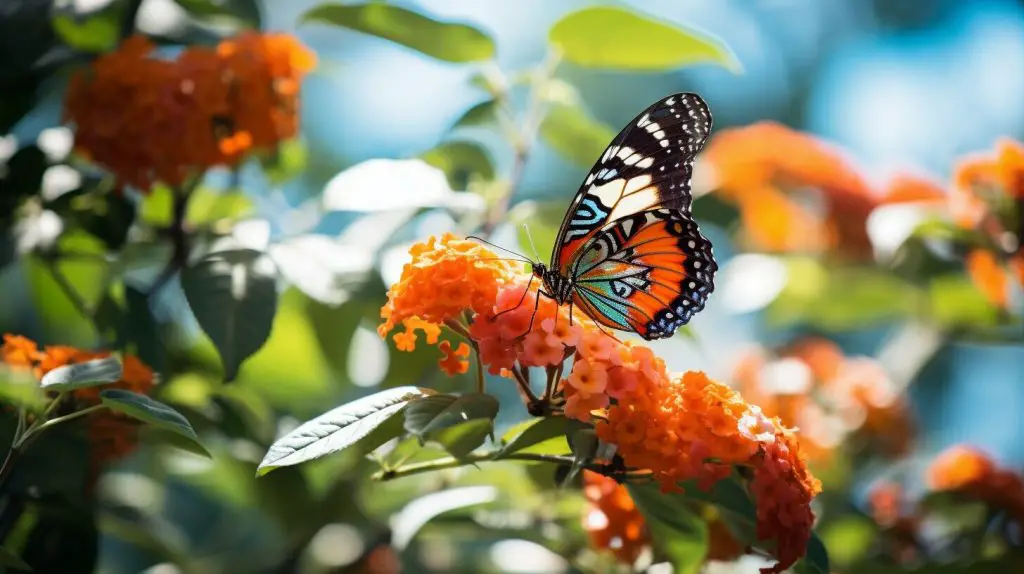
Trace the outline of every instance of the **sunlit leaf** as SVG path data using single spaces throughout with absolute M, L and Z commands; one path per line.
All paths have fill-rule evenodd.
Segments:
M 973 325 L 978 326 L 995 325 L 998 320 L 998 309 L 987 300 L 984 295 L 970 280 L 963 276 L 950 274 L 938 277 L 931 281 L 928 289 L 929 307 L 932 317 L 941 324 L 951 326 Z
M 168 431 L 193 442 L 201 447 L 199 440 L 190 422 L 182 415 L 170 406 L 144 395 L 123 389 L 105 389 L 100 392 L 100 396 L 102 404 L 113 410 L 130 416 L 160 429 Z
M 187 267 L 181 274 L 181 284 L 189 304 L 199 324 L 218 349 L 224 368 L 226 381 L 234 380 L 242 363 L 262 347 L 269 336 L 277 307 L 276 275 L 272 262 L 260 252 L 246 249 L 214 253 Z
M 47 402 L 46 395 L 42 390 L 36 377 L 28 370 L 9 368 L 5 365 L 0 365 L 0 401 L 13 406 L 26 408 L 34 411 L 42 408 Z
M 724 43 L 704 33 L 663 23 L 622 7 L 601 6 L 583 9 L 565 16 L 552 27 L 549 33 L 549 41 L 562 52 L 565 59 L 578 65 L 596 68 L 628 70 L 663 70 L 701 63 L 717 64 L 734 72 L 741 72 L 741 66 L 733 53 Z
M 444 172 L 450 185 L 454 189 L 466 189 L 475 176 L 485 180 L 492 180 L 495 175 L 495 171 L 492 160 L 488 152 L 478 143 L 467 141 L 450 141 L 439 144 L 421 155 L 422 160 Z M 477 200 L 477 196 L 470 196 Z
M 471 107 L 453 123 L 452 128 L 477 126 L 491 124 L 497 120 L 498 108 L 498 102 L 493 99 L 488 99 L 477 104 Z
M 81 388 L 100 386 L 112 383 L 121 379 L 123 372 L 122 364 L 117 357 L 112 356 L 104 358 L 91 360 L 80 363 L 66 365 L 53 369 L 43 376 L 39 386 L 49 391 L 61 392 Z
M 429 433 L 430 440 L 439 443 L 453 456 L 459 459 L 464 458 L 483 444 L 493 432 L 493 421 L 485 418 L 475 418 L 452 426 L 433 431 Z
M 580 107 L 565 105 L 552 105 L 540 124 L 539 133 L 544 142 L 561 155 L 579 165 L 589 167 L 594 164 L 616 134 L 612 129 L 589 116 Z
M 70 11 L 63 11 L 53 17 L 52 24 L 54 29 L 63 42 L 71 47 L 84 52 L 100 52 L 108 50 L 115 46 L 119 38 L 121 10 L 111 7 L 92 14 L 82 15 L 77 15 Z
M 824 527 L 822 531 L 822 537 L 827 543 L 827 547 L 831 549 L 832 557 L 839 566 L 851 563 L 864 556 L 875 541 L 876 528 L 872 522 L 864 517 L 856 515 L 842 517 Z
M 338 407 L 308 421 L 274 442 L 258 466 L 257 475 L 263 475 L 279 467 L 296 465 L 340 451 L 352 446 L 397 415 L 414 399 L 428 396 L 432 391 L 412 386 L 404 386 L 385 390 Z M 392 437 L 381 437 L 381 443 L 400 434 L 402 428 L 397 426 Z
M 405 430 L 424 438 L 431 432 L 454 426 L 468 420 L 477 419 L 493 420 L 497 414 L 499 406 L 497 399 L 490 395 L 482 393 L 471 393 L 460 396 L 448 395 L 435 395 L 419 399 L 410 404 L 405 414 Z
M 637 507 L 644 515 L 656 548 L 673 564 L 673 572 L 680 574 L 695 574 L 701 570 L 707 553 L 709 540 L 706 521 L 687 503 L 685 495 L 661 493 L 656 484 L 629 484 L 628 490 Z
M 343 244 L 335 238 L 317 234 L 306 234 L 287 238 L 270 246 L 268 252 L 285 279 L 309 297 L 326 304 L 339 305 L 349 298 L 350 291 L 373 266 L 373 254 L 367 250 Z
M 339 173 L 328 182 L 323 192 L 323 204 L 325 209 L 335 211 L 372 212 L 427 207 L 443 207 L 462 210 L 479 210 L 483 208 L 483 200 L 475 194 L 453 192 L 445 171 L 422 159 L 372 159 L 360 163 Z M 464 150 L 461 155 L 451 155 L 444 153 L 438 156 L 453 166 L 465 164 L 455 162 L 455 157 L 465 163 L 467 156 Z
M 375 2 L 364 4 L 323 4 L 308 11 L 300 19 L 305 22 L 319 22 L 347 28 L 386 39 L 418 51 L 426 55 L 442 60 L 461 63 L 491 59 L 495 53 L 495 43 L 485 33 L 467 24 L 442 22 L 397 6 Z
M 173 0 L 192 15 L 201 18 L 215 21 L 224 19 L 237 20 L 251 28 L 257 29 L 261 28 L 262 16 L 258 0 Z
M 569 448 L 565 436 L 567 426 L 565 417 L 546 417 L 528 421 L 510 429 L 502 438 L 503 445 L 500 456 L 521 452 L 534 452 L 546 454 L 568 454 Z

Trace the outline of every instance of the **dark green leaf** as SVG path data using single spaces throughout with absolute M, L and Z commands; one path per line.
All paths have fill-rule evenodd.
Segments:
M 158 372 L 163 372 L 166 358 L 164 347 L 161 342 L 159 326 L 150 309 L 148 295 L 126 284 L 125 289 L 126 319 L 126 337 L 129 343 L 134 345 L 135 354 L 145 363 Z
M 69 215 L 81 228 L 99 239 L 112 251 L 118 251 L 125 243 L 136 216 L 136 204 L 124 194 L 112 193 L 106 193 L 101 196 L 81 197 L 79 201 L 72 200 Z
M 481 446 L 493 432 L 493 421 L 485 418 L 477 418 L 429 433 L 429 439 L 440 444 L 453 456 L 459 459 L 464 458 L 477 448 Z
M 184 416 L 168 405 L 144 395 L 121 389 L 105 389 L 100 392 L 100 397 L 103 404 L 112 410 L 126 414 L 161 429 L 169 431 L 192 441 L 201 446 L 198 438 L 191 424 Z
M 80 363 L 61 366 L 50 371 L 41 379 L 40 386 L 46 390 L 59 392 L 82 388 L 100 386 L 115 382 L 122 378 L 123 371 L 120 359 L 112 356 Z
M 561 155 L 579 165 L 589 167 L 594 164 L 609 143 L 615 136 L 615 132 L 607 126 L 590 117 L 579 107 L 561 104 L 552 106 L 542 121 L 539 129 L 539 133 L 544 142 Z
M 211 254 L 185 269 L 181 276 L 181 283 L 189 304 L 199 324 L 218 349 L 224 368 L 226 381 L 234 380 L 242 363 L 262 347 L 270 334 L 277 306 L 276 278 L 272 262 L 263 254 L 256 250 L 242 249 Z
M 17 554 L 5 547 L 0 547 L 0 566 L 21 571 L 32 571 L 31 567 L 20 558 Z
M 406 409 L 410 401 L 419 397 L 429 398 L 431 391 L 413 386 L 404 386 L 390 389 L 362 398 L 327 412 L 301 425 L 275 442 L 267 452 L 257 469 L 257 475 L 263 475 L 279 467 L 300 464 L 350 447 Z M 402 428 L 393 427 L 393 436 L 375 438 L 381 443 L 400 434 Z
M 734 54 L 724 43 L 700 32 L 666 24 L 646 17 L 626 8 L 603 6 L 583 9 L 565 16 L 552 27 L 549 33 L 549 41 L 562 52 L 565 59 L 578 65 L 595 68 L 657 71 L 702 63 L 717 64 L 737 73 L 742 69 Z
M 520 452 L 541 452 L 547 454 L 566 454 L 569 450 L 565 435 L 567 426 L 565 417 L 546 417 L 526 422 L 513 428 L 502 437 L 503 445 L 500 456 Z
M 477 177 L 487 180 L 493 180 L 495 173 L 493 163 L 489 153 L 478 143 L 466 141 L 452 141 L 442 143 L 422 154 L 420 158 L 427 163 L 445 172 L 450 186 L 456 190 L 463 190 L 467 188 L 470 181 Z
M 251 28 L 257 29 L 261 28 L 262 18 L 259 2 L 255 0 L 173 0 L 192 15 L 205 20 L 214 20 L 223 19 L 236 20 Z
M 566 433 L 570 448 L 574 456 L 572 464 L 567 474 L 562 481 L 562 485 L 569 484 L 584 467 L 584 466 L 592 461 L 597 452 L 600 442 L 592 426 L 579 424 L 570 426 Z
M 405 414 L 405 430 L 424 438 L 430 433 L 456 425 L 472 419 L 484 419 L 492 421 L 497 414 L 499 406 L 498 402 L 493 396 L 482 393 L 470 393 L 458 397 L 451 395 L 436 395 L 419 399 L 411 403 Z
M 457 120 L 453 123 L 452 128 L 476 126 L 485 125 L 493 123 L 497 120 L 498 109 L 499 105 L 497 101 L 493 99 L 489 99 L 475 105 L 470 108 Z
M 813 533 L 808 545 L 805 557 L 796 565 L 795 569 L 798 574 L 832 574 L 828 553 L 824 545 L 815 533 Z
M 484 32 L 465 24 L 441 22 L 403 8 L 376 2 L 374 3 L 345 5 L 337 4 L 323 4 L 308 11 L 300 19 L 305 22 L 320 22 L 343 27 L 384 38 L 438 59 L 461 63 L 491 59 L 495 53 L 495 44 Z
M 693 509 L 687 502 L 685 495 L 661 493 L 656 485 L 648 484 L 643 485 L 629 484 L 628 490 L 639 510 L 643 513 L 655 544 L 655 548 L 667 557 L 674 567 L 673 571 L 679 574 L 695 574 L 701 570 L 708 548 L 708 535 L 706 522 Z

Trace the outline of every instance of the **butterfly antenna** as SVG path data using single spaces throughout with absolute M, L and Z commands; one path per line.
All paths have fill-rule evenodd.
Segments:
M 517 260 L 532 264 L 533 262 L 523 255 L 495 244 L 489 241 L 478 236 L 470 235 L 466 237 L 468 239 L 475 240 L 483 243 L 500 250 L 513 255 L 517 257 Z
M 527 237 L 527 238 L 534 253 L 537 261 L 541 260 L 539 253 L 533 240 L 528 226 L 525 222 L 522 225 Z

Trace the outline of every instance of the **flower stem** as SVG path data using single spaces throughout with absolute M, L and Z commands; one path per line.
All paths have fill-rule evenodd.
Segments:
M 509 460 L 539 462 L 547 462 L 559 464 L 571 464 L 574 459 L 570 456 L 550 455 L 534 453 L 513 453 L 501 456 L 500 450 L 486 453 L 472 454 L 462 458 L 447 457 L 434 460 L 411 464 L 404 467 L 381 470 L 373 475 L 374 480 L 385 481 L 412 475 L 434 471 L 454 468 L 484 462 L 504 460 Z
M 477 377 L 477 393 L 485 393 L 485 378 L 482 359 L 480 355 L 480 350 L 478 345 L 475 340 L 469 339 L 474 352 L 475 358 Z

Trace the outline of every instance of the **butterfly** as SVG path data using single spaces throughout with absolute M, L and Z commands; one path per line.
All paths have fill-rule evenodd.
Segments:
M 544 284 L 538 293 L 554 299 L 559 305 L 577 306 L 599 324 L 612 329 L 635 333 L 648 340 L 670 337 L 702 309 L 713 290 L 717 266 L 710 241 L 702 235 L 691 213 L 691 179 L 694 159 L 704 146 L 712 126 L 712 116 L 706 102 L 695 93 L 677 93 L 657 101 L 638 115 L 610 143 L 586 177 L 566 213 L 557 235 L 549 264 L 532 262 L 532 274 Z

